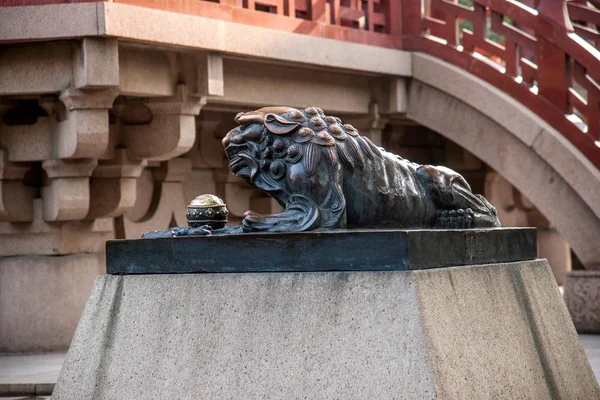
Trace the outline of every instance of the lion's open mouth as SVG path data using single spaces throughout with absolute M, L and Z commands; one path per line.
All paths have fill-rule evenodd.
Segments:
M 246 146 L 229 146 L 226 150 L 228 156 L 230 160 L 232 160 L 241 152 L 245 150 L 246 150 Z
M 258 166 L 256 161 L 248 152 L 248 148 L 245 146 L 228 146 L 225 150 L 230 161 L 229 166 L 232 173 L 244 179 L 253 180 L 258 170 Z
M 243 165 L 248 163 L 244 162 L 250 158 L 246 152 L 249 149 L 245 146 L 230 146 L 225 149 L 227 156 L 230 160 L 230 164 L 229 164 L 231 171 L 235 174 L 242 168 L 245 166 Z

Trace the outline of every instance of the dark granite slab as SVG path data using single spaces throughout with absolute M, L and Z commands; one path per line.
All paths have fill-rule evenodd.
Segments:
M 532 228 L 498 228 L 494 229 L 446 230 L 353 230 L 316 232 L 247 234 L 108 241 L 106 247 L 107 274 L 158 274 L 214 272 L 294 272 L 327 271 L 392 271 L 447 267 L 451 266 L 519 261 L 535 259 L 537 254 L 536 230 Z

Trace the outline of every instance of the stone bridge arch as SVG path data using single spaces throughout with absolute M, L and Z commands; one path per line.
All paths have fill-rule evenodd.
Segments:
M 413 74 L 408 91 L 408 106 L 407 113 L 410 118 L 460 145 L 490 165 L 533 202 L 536 206 L 567 240 L 578 257 L 588 267 L 600 267 L 600 171 L 574 146 L 557 131 L 527 108 L 493 86 L 462 69 L 429 55 L 414 53 L 413 58 Z

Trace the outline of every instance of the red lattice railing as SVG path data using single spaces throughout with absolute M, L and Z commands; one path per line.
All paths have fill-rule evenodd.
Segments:
M 396 0 L 110 0 L 110 2 L 119 3 L 207 17 L 305 34 L 392 48 L 400 48 L 399 25 L 399 12 L 400 2 Z M 0 7 L 7 6 L 37 5 L 82 2 L 100 2 L 104 0 L 0 0 Z
M 397 0 L 112 0 L 112 2 L 127 4 L 201 16 L 303 34 L 391 48 L 400 48 L 399 19 L 400 15 L 399 8 L 401 3 Z M 38 2 L 95 1 L 93 0 L 0 0 L 0 7 L 3 3 Z
M 566 3 L 560 0 L 479 0 L 467 1 L 431 0 L 423 10 L 418 3 L 403 8 L 403 49 L 421 51 L 439 57 L 468 71 L 490 83 L 507 93 L 540 116 L 560 132 L 600 169 L 600 53 L 591 44 L 599 39 L 591 33 L 597 32 L 598 13 L 572 15 L 578 25 L 586 27 L 588 43 L 575 33 L 566 11 Z M 574 3 L 569 5 L 569 10 L 592 10 L 590 3 Z
M 568 11 L 574 28 L 576 33 L 585 39 L 596 48 L 600 47 L 600 0 L 572 0 L 568 2 Z
M 335 25 L 374 32 L 388 33 L 388 22 L 385 14 L 389 14 L 389 0 L 334 0 L 330 1 L 292 0 L 234 0 L 226 3 L 248 9 L 266 12 Z M 226 1 L 221 0 L 220 4 Z

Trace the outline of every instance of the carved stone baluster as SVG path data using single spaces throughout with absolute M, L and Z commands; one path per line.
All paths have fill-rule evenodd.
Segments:
M 59 123 L 54 135 L 54 158 L 59 159 L 99 158 L 107 150 L 109 131 L 109 123 L 108 112 L 118 94 L 119 77 L 118 50 L 116 39 L 95 38 L 83 38 L 79 45 L 74 46 L 73 61 L 73 87 L 61 93 L 60 99 L 64 104 L 64 110 L 59 110 Z
M 172 159 L 190 150 L 195 140 L 195 116 L 199 114 L 201 107 L 206 103 L 206 98 L 190 94 L 187 85 L 178 85 L 175 97 L 152 99 L 144 103 L 151 112 L 151 118 L 149 122 L 144 124 L 123 124 L 121 128 L 122 143 L 127 149 L 129 159 L 144 159 L 160 161 Z
M 140 177 L 142 171 L 147 164 L 146 160 L 133 161 L 128 159 L 126 153 L 126 149 L 117 149 L 115 159 L 107 161 L 101 161 L 94 171 L 92 177 L 90 184 L 90 206 L 89 211 L 85 219 L 90 219 L 111 217 L 115 217 L 119 216 L 133 208 L 136 198 L 136 179 Z
M 61 160 L 47 160 L 42 163 L 42 167 L 46 171 L 48 178 L 48 185 L 43 187 L 41 191 L 43 202 L 43 217 L 45 221 L 59 221 L 80 220 L 85 218 L 89 211 L 90 203 L 90 192 L 89 179 L 97 164 L 97 160 L 84 159 L 67 161 Z
M 140 182 L 142 189 L 138 195 L 137 201 L 132 210 L 116 220 L 117 234 L 124 238 L 140 238 L 143 233 L 152 229 L 164 229 L 174 226 L 187 226 L 187 220 L 185 215 L 187 203 L 184 195 L 183 184 L 191 172 L 192 160 L 185 158 L 176 158 L 161 163 L 158 168 L 153 169 L 153 177 L 150 177 L 146 171 L 141 175 L 142 182 Z M 136 208 L 138 204 L 146 201 L 152 195 L 151 203 L 146 203 L 146 213 L 140 213 Z M 143 183 L 148 182 L 153 188 Z
M 59 112 L 59 123 L 55 132 L 53 149 L 54 157 L 58 159 L 69 159 L 98 158 L 106 152 L 109 140 L 109 119 L 108 112 L 118 94 L 118 89 L 87 90 L 77 89 L 68 89 L 59 96 L 65 107 L 64 112 Z
M 33 201 L 36 192 L 35 188 L 26 186 L 23 182 L 26 173 L 29 169 L 31 165 L 27 163 L 13 163 L 8 160 L 7 152 L 0 149 L 0 221 L 9 221 L 14 222 L 31 221 L 33 218 Z

